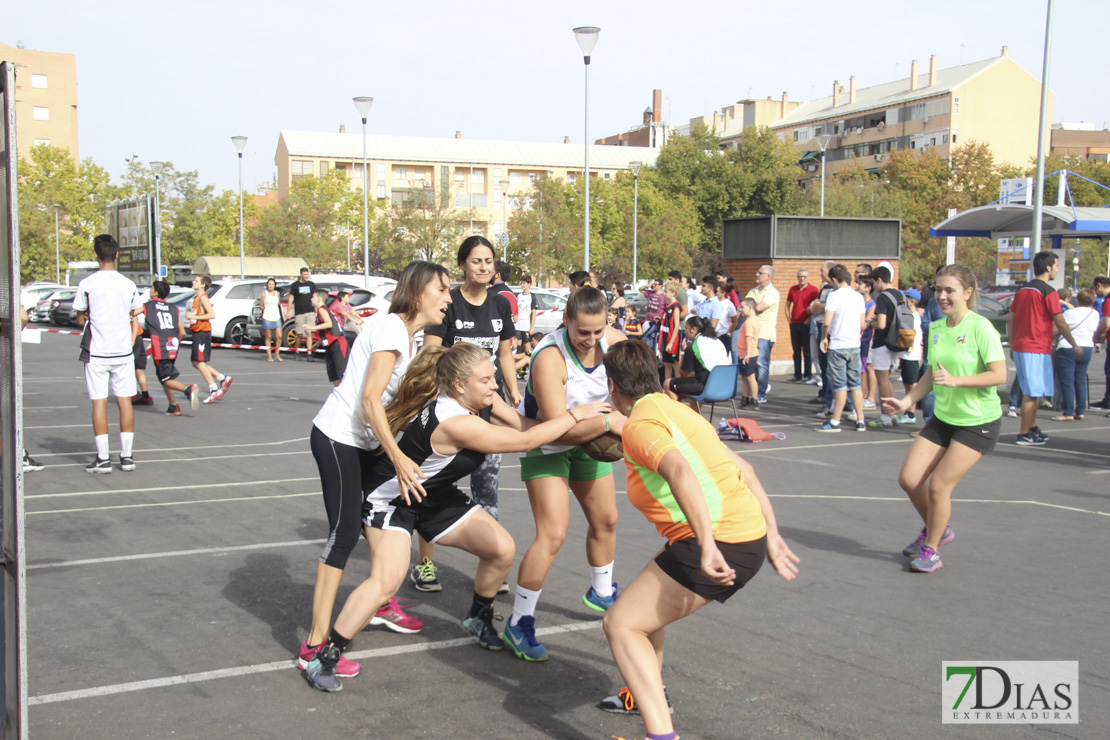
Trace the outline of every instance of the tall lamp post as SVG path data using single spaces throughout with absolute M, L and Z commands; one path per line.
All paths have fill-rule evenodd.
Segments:
M 233 136 L 231 140 L 238 154 L 239 172 L 239 219 L 240 253 L 240 266 L 241 278 L 245 278 L 245 249 L 244 230 L 243 207 L 242 166 L 243 152 L 247 142 L 247 137 L 243 136 Z
M 159 161 L 152 161 L 150 165 L 155 181 L 155 194 L 154 215 L 153 219 L 154 227 L 154 232 L 153 236 L 155 245 L 154 264 L 154 269 L 155 277 L 161 278 L 160 268 L 161 264 L 161 238 L 162 228 L 160 214 L 160 174 L 166 163 Z
M 633 230 L 633 276 L 632 287 L 634 291 L 637 285 L 638 269 L 638 175 L 642 167 L 642 161 L 632 161 L 629 166 L 634 178 L 634 208 L 633 215 L 634 219 Z
M 589 112 L 588 75 L 592 49 L 596 43 L 600 31 L 600 27 L 585 26 L 573 28 L 573 32 L 584 56 L 585 76 L 585 100 L 584 167 L 585 189 L 584 224 L 584 270 L 590 270 L 590 184 L 589 161 Z
M 363 151 L 363 172 L 364 178 L 363 187 L 364 201 L 363 206 L 364 288 L 369 284 L 368 234 L 368 180 L 366 127 L 368 114 L 373 102 L 373 97 L 365 96 L 352 98 L 357 111 L 361 117 L 362 125 Z
M 56 278 L 55 283 L 60 285 L 60 247 L 58 221 L 60 204 L 56 204 L 53 206 L 54 210 L 56 251 Z
M 825 204 L 825 169 L 826 149 L 832 137 L 827 134 L 823 134 L 815 138 L 821 153 L 821 180 L 820 203 L 820 216 L 824 218 Z
M 504 235 L 508 233 L 507 226 L 507 187 L 510 183 L 506 180 L 499 180 L 499 185 L 503 208 L 503 215 L 502 230 L 501 234 Z M 504 239 L 501 239 L 503 246 L 503 261 L 507 261 L 507 244 L 504 243 Z

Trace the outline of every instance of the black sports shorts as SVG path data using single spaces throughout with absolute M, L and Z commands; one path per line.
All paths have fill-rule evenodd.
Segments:
M 668 544 L 664 550 L 655 557 L 656 564 L 669 576 L 684 587 L 702 597 L 723 603 L 739 590 L 758 572 L 766 558 L 766 535 L 757 540 L 740 543 L 715 542 L 726 562 L 736 571 L 735 583 L 730 586 L 722 586 L 712 581 L 703 574 L 700 566 L 701 548 L 696 539 L 692 537 Z

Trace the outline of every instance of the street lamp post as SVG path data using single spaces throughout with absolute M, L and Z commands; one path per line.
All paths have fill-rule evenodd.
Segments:
M 162 229 L 160 213 L 160 174 L 166 163 L 159 161 L 151 161 L 150 165 L 155 181 L 155 198 L 153 224 L 154 224 L 153 234 L 154 244 L 154 274 L 156 278 L 161 278 L 160 267 L 162 262 L 161 257 L 161 237 Z
M 245 278 L 245 249 L 244 230 L 243 207 L 242 168 L 242 162 L 243 154 L 247 141 L 247 137 L 243 136 L 233 136 L 232 141 L 238 153 L 239 171 L 239 220 L 240 254 L 240 266 L 241 278 Z
M 368 114 L 373 102 L 373 97 L 365 96 L 352 98 L 357 111 L 361 117 L 362 125 L 363 151 L 363 192 L 364 196 L 363 212 L 364 288 L 369 284 L 368 234 L 368 176 L 366 126 Z
M 54 208 L 56 255 L 56 284 L 60 284 L 60 247 L 58 221 L 60 204 L 56 204 L 52 207 Z
M 634 208 L 633 215 L 634 219 L 633 230 L 633 274 L 632 287 L 634 291 L 637 285 L 638 269 L 638 175 L 642 166 L 642 162 L 638 161 L 632 161 L 629 166 L 634 178 Z
M 499 180 L 499 185 L 503 208 L 502 235 L 507 235 L 508 231 L 507 226 L 507 187 L 510 183 L 506 180 Z M 507 245 L 502 237 L 503 251 L 503 261 L 507 261 Z
M 584 153 L 585 202 L 584 209 L 584 270 L 590 270 L 590 185 L 589 162 L 589 110 L 588 75 L 592 49 L 596 43 L 600 31 L 600 27 L 584 26 L 574 28 L 573 32 L 584 56 L 585 76 Z
M 350 220 L 349 215 L 346 218 L 346 229 L 347 253 L 347 271 L 350 272 L 351 266 L 351 251 L 350 228 Z
M 825 204 L 825 169 L 826 149 L 832 137 L 827 134 L 822 134 L 816 138 L 821 154 L 821 182 L 820 205 L 820 216 L 824 218 Z

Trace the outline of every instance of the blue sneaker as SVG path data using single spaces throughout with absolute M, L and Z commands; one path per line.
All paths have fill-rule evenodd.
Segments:
M 841 427 L 839 423 L 833 424 L 831 420 L 827 420 L 822 426 L 816 428 L 816 431 L 828 433 L 838 433 L 841 431 Z
M 535 620 L 533 616 L 525 616 L 520 619 L 516 625 L 508 624 L 505 628 L 502 635 L 504 642 L 518 658 L 531 662 L 542 662 L 548 659 L 548 652 L 537 640 L 535 634 Z
M 759 404 L 763 404 L 767 403 L 767 399 L 766 395 L 761 395 L 756 399 Z
M 327 692 L 336 692 L 341 691 L 343 687 L 335 673 L 336 666 L 340 657 L 340 652 L 333 644 L 328 644 L 319 649 L 302 673 L 307 683 L 316 690 Z
M 602 597 L 597 594 L 591 586 L 583 597 L 583 603 L 588 607 L 598 612 L 604 613 L 609 609 L 618 597 L 619 586 L 615 581 L 612 585 L 612 591 L 610 597 Z
M 916 417 L 910 415 L 907 413 L 892 418 L 892 422 L 896 425 L 901 426 L 905 425 L 906 426 L 914 425 L 916 422 Z
M 501 620 L 502 617 L 494 614 L 492 606 L 486 606 L 475 616 L 466 618 L 461 622 L 467 630 L 478 637 L 478 645 L 486 650 L 499 651 L 503 649 L 505 644 L 502 637 L 498 635 L 493 625 L 493 620 Z
M 922 545 L 917 555 L 910 563 L 910 570 L 915 572 L 928 573 L 934 572 L 942 567 L 942 563 L 938 553 L 932 548 L 926 545 Z

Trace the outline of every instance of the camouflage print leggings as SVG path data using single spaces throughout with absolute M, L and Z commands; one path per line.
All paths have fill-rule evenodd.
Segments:
M 498 519 L 498 479 L 503 455 L 498 454 L 487 454 L 484 462 L 471 474 L 470 479 L 471 496 L 474 501 L 485 509 L 494 519 Z

